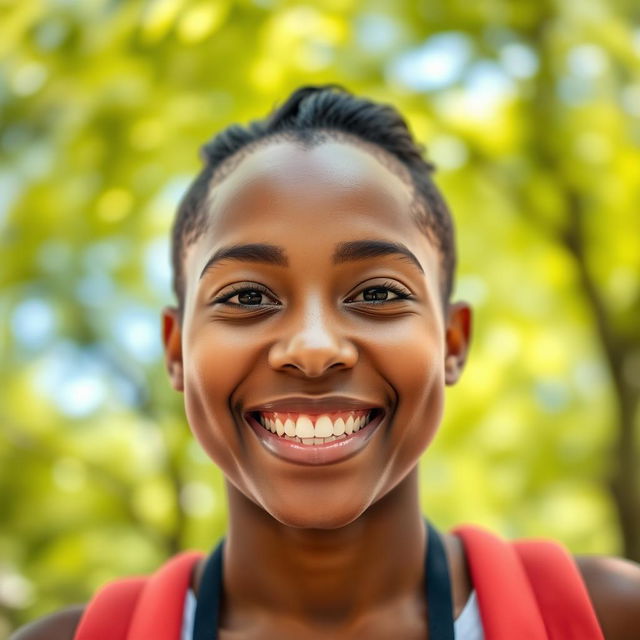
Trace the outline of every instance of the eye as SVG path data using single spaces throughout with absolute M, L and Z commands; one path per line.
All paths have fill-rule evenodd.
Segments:
M 263 302 L 266 297 L 275 302 L 275 299 L 266 287 L 256 284 L 249 286 L 233 285 L 229 291 L 214 299 L 211 304 L 220 303 L 233 307 L 252 307 L 256 308 L 274 305 L 267 305 Z M 237 302 L 231 301 L 237 297 Z M 281 305 L 276 300 L 275 305 Z
M 232 285 L 229 290 L 213 300 L 211 304 L 223 304 L 229 307 L 244 308 L 260 308 L 282 306 L 267 288 L 258 284 L 249 285 Z M 384 304 L 412 298 L 411 293 L 393 282 L 386 282 L 361 289 L 356 295 L 349 298 L 346 302 L 353 303 Z M 264 299 L 270 300 L 274 304 L 268 304 Z
M 379 304 L 389 302 L 394 302 L 403 299 L 408 299 L 412 297 L 410 293 L 396 284 L 391 282 L 384 282 L 386 283 L 367 287 L 361 290 L 355 297 L 349 298 L 348 302 L 365 302 L 375 304 Z M 357 298 L 362 295 L 362 299 Z M 393 297 L 390 297 L 390 291 L 391 293 Z

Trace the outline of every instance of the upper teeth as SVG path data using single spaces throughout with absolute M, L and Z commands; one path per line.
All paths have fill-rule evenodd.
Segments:
M 313 438 L 329 438 L 347 435 L 357 431 L 369 421 L 372 411 L 350 411 L 340 413 L 316 415 L 268 412 L 260 412 L 260 421 L 264 427 L 280 436 L 298 437 L 302 439 Z

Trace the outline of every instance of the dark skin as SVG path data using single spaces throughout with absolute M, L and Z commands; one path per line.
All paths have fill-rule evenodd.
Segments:
M 428 625 L 421 579 L 426 538 L 419 501 L 417 463 L 437 432 L 442 416 L 445 386 L 456 383 L 464 366 L 470 337 L 471 311 L 465 303 L 446 304 L 442 302 L 440 258 L 436 246 L 418 230 L 409 213 L 413 194 L 400 165 L 380 161 L 363 145 L 329 141 L 308 150 L 289 142 L 271 142 L 251 153 L 212 191 L 210 228 L 186 252 L 184 317 L 168 308 L 163 315 L 166 361 L 172 386 L 184 394 L 189 425 L 202 447 L 225 474 L 229 509 L 224 581 L 225 600 L 219 636 L 222 640 L 278 637 L 284 640 L 426 638 Z M 311 467 L 280 459 L 264 447 L 245 421 L 243 408 L 281 396 L 337 394 L 365 398 L 384 408 L 386 415 L 366 447 L 347 460 Z M 577 559 L 607 638 L 618 640 L 637 638 L 640 627 L 640 568 L 635 564 L 607 558 Z M 333 264 L 332 257 L 339 242 L 376 239 L 401 243 L 415 255 L 420 266 L 397 254 Z M 225 260 L 201 274 L 210 257 L 219 247 L 258 242 L 280 246 L 287 265 Z M 16 634 L 15 640 L 71 638 L 82 611 L 81 607 L 54 614 Z M 451 568 L 455 616 L 462 610 L 472 588 L 461 545 L 455 536 L 444 536 Z M 261 306 L 243 305 L 237 293 L 225 303 L 212 301 L 230 291 L 230 285 L 252 289 Z M 388 289 L 385 303 L 368 302 L 362 292 L 390 284 L 410 295 L 403 299 Z M 198 592 L 202 562 L 193 575 L 192 587 Z

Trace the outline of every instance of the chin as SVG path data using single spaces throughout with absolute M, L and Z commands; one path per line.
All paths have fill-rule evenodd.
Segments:
M 260 506 L 276 520 L 286 526 L 301 529 L 311 529 L 330 530 L 342 528 L 350 524 L 356 520 L 364 513 L 371 503 L 366 501 L 358 502 L 355 496 L 337 496 L 333 499 L 296 501 L 292 500 L 285 504 L 279 503 L 278 504 L 261 502 Z

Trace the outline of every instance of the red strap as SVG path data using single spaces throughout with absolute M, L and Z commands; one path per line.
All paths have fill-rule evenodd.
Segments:
M 194 566 L 203 556 L 202 552 L 188 551 L 174 556 L 151 576 L 138 600 L 136 608 L 126 640 L 175 640 L 180 637 L 182 626 L 185 596 L 190 583 Z
M 127 578 L 114 581 L 101 588 L 86 607 L 74 636 L 74 640 L 126 640 L 130 622 L 140 594 L 146 582 L 146 578 Z
M 550 640 L 605 640 L 584 583 L 573 559 L 561 545 L 546 541 L 517 541 L 514 546 L 528 575 L 530 583 L 544 617 L 545 626 Z
M 549 640 L 547 635 L 534 594 L 524 569 L 514 547 L 494 535 L 474 526 L 461 526 L 452 531 L 461 538 L 464 546 L 473 584 L 476 590 L 485 637 L 491 640 Z
M 184 610 L 184 602 L 194 566 L 203 556 L 201 552 L 190 551 L 176 555 L 159 568 L 152 576 L 120 579 L 112 582 L 101 588 L 86 607 L 73 640 L 175 640 L 180 637 Z

